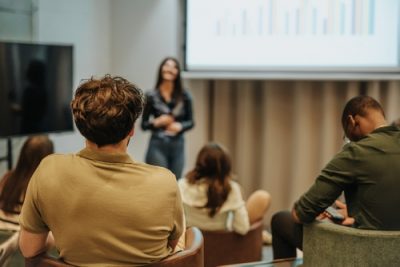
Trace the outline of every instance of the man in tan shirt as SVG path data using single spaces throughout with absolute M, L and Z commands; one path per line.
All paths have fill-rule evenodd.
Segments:
M 86 139 L 86 147 L 77 154 L 65 155 L 53 155 L 44 159 L 31 179 L 20 218 L 21 230 L 20 247 L 24 257 L 32 257 L 44 251 L 50 241 L 49 230 L 53 233 L 56 247 L 60 252 L 60 256 L 68 263 L 80 266 L 137 266 L 161 260 L 172 252 L 184 230 L 184 217 L 180 196 L 174 175 L 166 169 L 133 161 L 126 152 L 128 143 L 134 132 L 134 123 L 142 112 L 143 96 L 141 91 L 123 78 L 106 76 L 100 80 L 91 79 L 80 85 L 71 104 L 76 126 Z

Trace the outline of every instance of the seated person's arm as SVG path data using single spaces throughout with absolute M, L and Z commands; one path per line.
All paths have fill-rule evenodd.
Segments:
M 299 223 L 311 223 L 319 215 L 324 212 L 326 208 L 332 205 L 346 187 L 354 183 L 354 179 L 357 175 L 354 173 L 357 171 L 353 164 L 354 152 L 350 146 L 347 146 L 344 150 L 336 155 L 321 172 L 313 185 L 295 204 L 292 213 L 293 219 Z
M 20 238 L 19 243 L 20 249 L 24 257 L 29 258 L 33 257 L 41 253 L 46 251 L 52 244 L 54 242 L 52 236 L 49 232 L 39 233 L 32 233 L 28 231 L 23 228 L 21 228 L 20 234 Z

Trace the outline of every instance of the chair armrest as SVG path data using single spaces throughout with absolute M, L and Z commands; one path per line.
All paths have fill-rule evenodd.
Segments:
M 303 227 L 303 242 L 304 266 L 395 266 L 400 260 L 400 254 L 397 252 L 400 248 L 400 231 L 382 231 L 358 229 L 327 222 L 316 221 Z
M 69 267 L 74 266 L 69 264 L 68 264 L 59 259 L 49 255 L 47 253 L 43 253 L 31 258 L 25 258 L 25 267 Z

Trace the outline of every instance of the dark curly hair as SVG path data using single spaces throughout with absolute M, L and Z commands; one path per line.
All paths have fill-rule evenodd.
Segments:
M 111 144 L 116 144 L 123 140 L 129 133 L 132 129 L 136 120 L 142 114 L 144 100 L 143 93 L 138 87 L 121 77 L 113 77 L 110 75 L 106 75 L 100 79 L 92 78 L 83 82 L 76 91 L 74 98 L 71 103 L 71 107 L 73 114 L 75 123 L 81 134 L 90 141 L 98 145 L 99 147 Z

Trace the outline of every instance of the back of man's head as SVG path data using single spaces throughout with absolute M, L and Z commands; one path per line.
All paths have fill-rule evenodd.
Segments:
M 144 99 L 142 91 L 130 82 L 120 77 L 113 77 L 107 75 L 100 79 L 96 79 L 92 78 L 83 82 L 78 88 L 72 101 L 71 106 L 76 126 L 85 138 L 101 147 L 105 145 L 116 144 L 123 140 L 130 132 L 133 128 L 135 122 L 142 112 Z
M 360 95 L 353 98 L 348 101 L 344 108 L 342 115 L 342 120 L 341 118 L 343 129 L 346 131 L 349 116 L 355 117 L 357 115 L 364 117 L 371 111 L 375 111 L 381 114 L 384 119 L 385 115 L 384 112 L 378 101 L 377 101 L 373 98 L 369 96 L 364 95 Z

